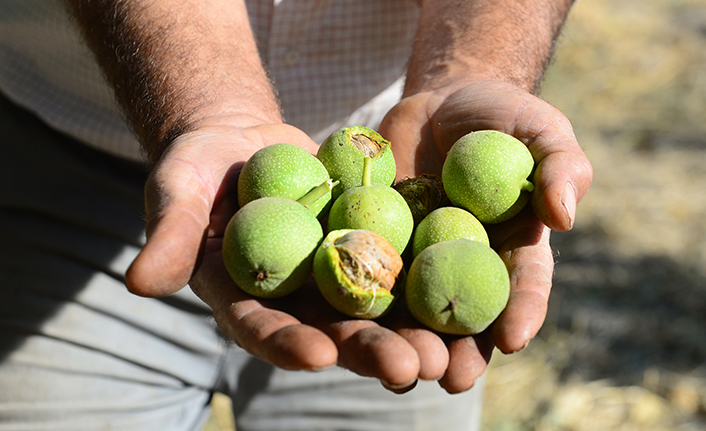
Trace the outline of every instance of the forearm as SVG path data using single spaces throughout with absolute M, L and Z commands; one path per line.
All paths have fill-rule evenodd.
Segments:
M 281 121 L 276 99 L 260 60 L 243 1 L 226 0 L 154 0 L 148 1 L 126 0 L 67 0 L 83 31 L 88 43 L 96 55 L 122 107 L 150 162 L 155 162 L 172 139 L 202 121 L 228 115 L 243 122 L 243 126 Z
M 535 93 L 552 54 L 556 38 L 574 0 L 507 0 L 485 1 L 451 0 L 424 0 L 412 58 L 409 65 L 405 94 L 409 95 L 428 89 L 435 89 L 449 84 L 460 77 L 472 75 L 481 78 L 509 82 Z

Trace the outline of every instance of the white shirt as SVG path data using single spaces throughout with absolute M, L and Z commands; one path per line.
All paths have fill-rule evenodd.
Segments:
M 383 115 L 399 100 L 405 68 L 410 54 L 419 12 L 415 0 L 246 0 L 248 11 L 261 55 L 276 86 L 286 121 L 302 129 L 319 143 L 334 131 L 343 126 L 358 124 L 376 128 Z M 91 53 L 82 42 L 79 30 L 66 11 L 62 0 L 0 0 L 0 91 L 17 104 L 33 112 L 51 126 L 81 141 L 115 155 L 141 161 L 139 146 L 123 121 L 113 95 Z

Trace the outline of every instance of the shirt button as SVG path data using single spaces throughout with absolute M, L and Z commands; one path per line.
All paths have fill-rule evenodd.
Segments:
M 284 56 L 284 62 L 285 66 L 292 66 L 298 63 L 300 57 L 300 53 L 299 51 L 295 49 L 290 49 L 292 50 L 287 51 Z

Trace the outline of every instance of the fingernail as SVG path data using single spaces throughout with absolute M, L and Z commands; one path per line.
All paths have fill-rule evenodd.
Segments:
M 381 384 L 387 389 L 391 391 L 399 394 L 404 393 L 414 388 L 419 380 L 415 379 L 412 382 L 400 385 L 395 385 L 381 380 Z
M 567 230 L 572 228 L 573 226 L 576 214 L 576 208 L 577 204 L 576 199 L 576 194 L 573 186 L 569 181 L 565 187 L 564 193 L 562 197 L 562 205 L 569 220 L 569 226 Z
M 529 338 L 520 348 L 515 350 L 510 353 L 512 354 L 517 353 L 521 351 L 522 351 L 527 348 L 530 342 Z
M 316 367 L 313 366 L 308 368 L 309 371 L 314 372 L 322 372 L 330 369 L 334 367 L 336 365 L 330 365 L 326 366 Z

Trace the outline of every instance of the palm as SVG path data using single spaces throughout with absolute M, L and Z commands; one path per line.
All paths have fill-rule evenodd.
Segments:
M 576 141 L 569 121 L 557 110 L 545 102 L 510 84 L 502 82 L 480 81 L 450 90 L 443 89 L 414 95 L 402 100 L 383 121 L 379 132 L 392 142 L 399 168 L 398 178 L 413 177 L 423 173 L 440 173 L 445 155 L 456 140 L 468 132 L 486 129 L 494 129 L 513 135 L 528 145 L 537 166 L 534 176 L 536 186 L 531 205 L 513 219 L 498 225 L 487 226 L 492 245 L 504 260 L 511 274 L 511 297 L 506 309 L 490 330 L 493 343 L 504 353 L 514 352 L 524 347 L 540 328 L 545 318 L 553 268 L 553 258 L 549 244 L 549 229 L 568 230 L 573 222 L 573 207 L 587 190 L 591 177 L 590 166 Z M 569 183 L 576 193 L 572 203 L 562 200 Z

